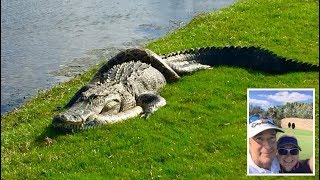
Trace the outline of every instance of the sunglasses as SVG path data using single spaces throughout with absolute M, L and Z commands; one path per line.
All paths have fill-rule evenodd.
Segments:
M 288 149 L 284 148 L 279 148 L 278 150 L 278 154 L 283 155 L 287 155 L 289 153 L 292 155 L 298 155 L 299 153 L 299 149 L 297 148 Z

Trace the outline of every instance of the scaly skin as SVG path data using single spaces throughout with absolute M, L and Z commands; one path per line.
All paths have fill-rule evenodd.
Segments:
M 165 101 L 159 94 L 159 93 L 166 83 L 165 77 L 156 69 L 149 65 L 141 62 L 124 62 L 124 63 L 116 65 L 105 74 L 106 78 L 105 82 L 101 84 L 95 84 L 83 92 L 76 94 L 76 100 L 68 110 L 53 117 L 53 126 L 64 131 L 72 131 L 86 129 L 102 125 L 108 123 L 112 123 L 140 115 L 147 117 L 158 108 L 165 105 Z
M 70 109 L 57 115 L 53 119 L 53 125 L 58 128 L 67 131 L 87 129 L 105 124 L 119 121 L 140 115 L 147 117 L 159 108 L 166 104 L 166 100 L 159 95 L 160 91 L 167 82 L 173 82 L 179 80 L 181 75 L 202 69 L 206 69 L 211 67 L 224 65 L 229 66 L 235 66 L 271 74 L 281 74 L 295 72 L 319 71 L 319 66 L 281 57 L 270 51 L 256 47 L 232 47 L 209 47 L 193 49 L 168 54 L 160 56 L 147 49 L 129 49 L 119 53 L 100 68 L 87 85 L 78 90 L 65 107 Z

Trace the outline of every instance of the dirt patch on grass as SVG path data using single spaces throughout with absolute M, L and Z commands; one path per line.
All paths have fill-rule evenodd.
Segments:
M 281 127 L 284 128 L 288 128 L 288 123 L 290 122 L 292 127 L 293 122 L 295 125 L 295 129 L 307 130 L 312 131 L 313 129 L 313 119 L 309 119 L 293 118 L 285 118 L 281 120 Z

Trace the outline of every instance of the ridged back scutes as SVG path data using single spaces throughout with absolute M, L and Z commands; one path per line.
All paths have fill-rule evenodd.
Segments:
M 150 50 L 146 49 L 135 48 L 131 48 L 120 52 L 115 56 L 109 60 L 106 64 L 101 67 L 89 82 L 91 84 L 100 83 L 104 83 L 106 75 L 104 74 L 107 72 L 113 67 L 116 65 L 131 61 L 138 62 L 142 62 L 148 64 L 149 64 L 160 71 L 162 73 L 163 73 L 167 81 L 175 81 L 179 79 L 180 77 L 168 66 L 163 62 L 162 61 L 161 57 L 156 54 Z
M 94 83 L 99 82 L 103 83 L 105 81 L 104 77 L 106 76 L 104 74 L 114 66 L 126 62 L 133 61 L 137 62 L 137 61 L 146 63 L 150 64 L 150 58 L 149 54 L 144 50 L 146 49 L 135 48 L 131 48 L 120 52 L 109 60 L 108 59 L 107 63 L 102 66 L 93 77 L 90 81 L 90 83 Z
M 85 91 L 81 93 L 81 97 L 79 97 L 83 100 L 86 100 L 90 98 L 90 97 L 99 96 L 106 96 L 106 93 L 104 92 L 115 93 L 116 90 L 120 90 L 119 89 L 117 86 L 119 83 L 115 81 L 109 81 L 102 84 L 97 84 Z
M 104 79 L 108 80 L 109 81 L 126 81 L 130 76 L 138 74 L 151 66 L 151 65 L 142 62 L 136 61 L 138 62 L 133 61 L 129 61 L 129 62 L 124 63 L 113 66 L 109 71 L 104 74 Z
M 133 96 L 142 92 L 146 91 L 150 91 L 159 92 L 166 83 L 165 76 L 149 64 L 137 61 L 128 61 L 130 62 L 125 62 L 121 64 L 116 65 L 109 70 L 109 71 L 105 73 L 105 77 L 104 77 L 106 82 L 112 82 L 122 84 Z

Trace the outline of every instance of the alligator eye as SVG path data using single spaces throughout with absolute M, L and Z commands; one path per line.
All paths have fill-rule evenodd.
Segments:
M 93 94 L 89 96 L 89 99 L 93 99 L 97 97 L 97 95 L 95 94 Z
M 89 95 L 87 99 L 90 101 L 95 99 L 99 96 L 95 94 L 91 94 L 90 97 Z
M 64 121 L 62 116 L 55 116 L 53 119 L 53 123 L 56 123 L 57 124 L 65 122 L 66 121 Z

